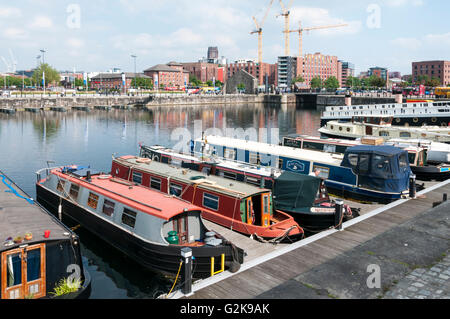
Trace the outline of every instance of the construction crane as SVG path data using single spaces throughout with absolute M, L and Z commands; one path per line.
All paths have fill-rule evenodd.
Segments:
M 323 29 L 327 29 L 341 27 L 348 26 L 348 24 L 330 25 L 326 26 L 322 26 L 306 28 L 302 28 L 301 21 L 299 22 L 300 26 L 298 30 L 291 30 L 288 32 L 298 32 L 299 34 L 299 57 L 302 57 L 303 53 L 303 32 L 306 31 L 316 30 Z
M 258 63 L 261 65 L 263 61 L 262 60 L 262 28 L 264 24 L 274 0 L 271 0 L 268 7 L 265 15 L 261 22 L 259 24 L 255 17 L 252 17 L 256 27 L 256 30 L 252 32 L 250 32 L 250 34 L 254 34 L 257 33 L 258 35 Z
M 290 9 L 292 5 L 293 1 L 293 0 L 290 1 L 288 6 L 285 7 L 282 1 L 283 0 L 279 0 L 280 4 L 282 8 L 282 13 L 278 15 L 276 17 L 283 16 L 285 17 L 285 27 L 283 32 L 285 35 L 285 56 L 289 56 L 290 55 L 289 36 L 290 31 L 289 28 L 289 23 Z

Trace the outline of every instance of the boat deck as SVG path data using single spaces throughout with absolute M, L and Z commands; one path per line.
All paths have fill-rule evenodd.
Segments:
M 30 198 L 19 187 L 12 182 L 0 171 L 0 251 L 1 251 L 19 246 L 21 244 L 16 244 L 12 246 L 5 246 L 5 240 L 10 237 L 14 239 L 19 236 L 23 237 L 27 233 L 32 233 L 33 237 L 30 241 L 24 241 L 24 243 L 29 244 L 36 242 L 49 241 L 54 240 L 67 239 L 72 233 L 60 223 L 52 216 L 35 203 L 27 201 L 25 198 Z M 50 236 L 48 239 L 44 238 L 44 232 L 50 229 Z M 17 195 L 13 193 L 11 187 L 17 192 Z
M 428 188 L 418 194 L 418 198 L 400 200 L 388 205 L 366 205 L 362 211 L 361 216 L 345 223 L 343 231 L 328 230 L 293 244 L 286 244 L 276 245 L 259 243 L 247 238 L 239 238 L 237 234 L 227 233 L 221 230 L 226 237 L 245 250 L 248 254 L 239 272 L 233 274 L 226 272 L 193 284 L 193 299 L 242 299 L 267 297 L 274 298 L 284 298 L 274 293 L 278 289 L 307 273 L 314 274 L 315 269 L 321 269 L 330 263 L 331 277 L 335 278 L 335 273 L 347 273 L 337 266 L 331 267 L 333 262 L 337 259 L 349 265 L 363 263 L 360 256 L 353 259 L 347 258 L 357 249 L 369 244 L 376 254 L 392 255 L 393 260 L 396 256 L 393 251 L 405 258 L 408 262 L 396 261 L 397 264 L 414 264 L 414 258 L 420 259 L 422 255 L 430 259 L 429 251 L 434 251 L 444 245 L 448 250 L 448 230 L 434 239 L 436 227 L 424 227 L 423 232 L 431 232 L 433 236 L 425 238 L 416 234 L 409 234 L 414 227 L 407 224 L 423 214 L 433 215 L 430 211 L 434 203 L 442 201 L 443 195 L 450 193 L 450 180 L 439 184 L 435 183 L 427 183 Z M 404 228 L 399 233 L 406 237 L 408 241 L 421 240 L 416 247 L 391 247 L 393 243 L 398 244 L 396 236 L 398 228 Z M 308 297 L 291 289 L 289 297 L 298 298 Z M 390 277 L 391 279 L 409 267 L 405 266 L 402 270 L 394 269 L 395 274 Z M 170 298 L 184 298 L 183 294 L 177 292 Z M 441 218 L 447 211 L 436 214 L 434 218 Z M 441 221 L 431 221 L 438 226 L 443 223 Z M 390 230 L 392 238 L 385 239 Z M 364 285 L 367 275 L 363 269 Z M 373 257 L 368 252 L 365 257 Z M 346 297 L 345 292 L 338 297 Z M 285 287 L 283 291 L 288 292 L 289 288 Z M 349 285 L 345 282 L 340 285 Z M 353 203 L 348 203 L 354 207 Z

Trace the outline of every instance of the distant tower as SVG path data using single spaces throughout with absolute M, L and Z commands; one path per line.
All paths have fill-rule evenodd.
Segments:
M 207 59 L 210 60 L 217 60 L 219 57 L 218 47 L 210 47 L 208 48 Z

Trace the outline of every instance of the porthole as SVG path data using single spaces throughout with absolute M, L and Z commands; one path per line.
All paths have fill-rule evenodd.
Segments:
M 400 123 L 401 119 L 400 121 L 400 118 L 397 118 L 395 119 L 396 123 Z
M 430 120 L 434 123 L 438 122 L 437 121 L 437 118 L 434 117 Z
M 342 131 L 344 129 L 341 127 L 339 127 L 339 131 Z
M 447 127 L 448 126 L 447 123 L 443 122 L 441 123 L 441 127 Z
M 413 121 L 414 123 L 418 123 L 418 118 L 414 118 Z

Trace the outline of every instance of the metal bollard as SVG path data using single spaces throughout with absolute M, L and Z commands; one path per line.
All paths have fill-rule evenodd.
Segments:
M 336 200 L 335 201 L 335 226 L 338 230 L 342 230 L 342 225 L 341 221 L 343 214 L 343 208 L 344 203 L 343 200 L 338 199 Z
M 416 199 L 416 175 L 413 174 L 411 175 L 410 176 L 409 194 L 410 198 Z
M 182 289 L 182 293 L 187 296 L 191 295 L 192 293 L 192 266 L 191 268 L 192 260 L 192 249 L 187 247 L 181 249 L 181 256 L 183 257 L 184 261 L 184 283 Z

